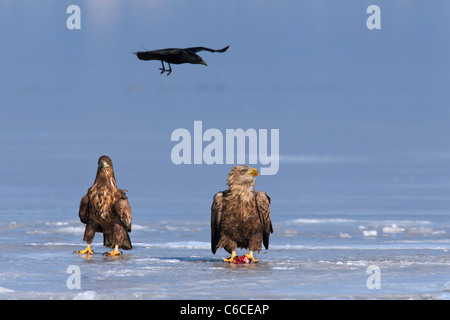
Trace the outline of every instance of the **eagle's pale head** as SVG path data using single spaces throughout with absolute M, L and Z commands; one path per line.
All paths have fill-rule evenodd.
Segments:
M 253 186 L 255 183 L 255 177 L 259 175 L 257 169 L 251 167 L 247 165 L 239 165 L 241 166 L 237 166 L 233 167 L 228 175 L 227 184 L 228 186 L 236 185 Z

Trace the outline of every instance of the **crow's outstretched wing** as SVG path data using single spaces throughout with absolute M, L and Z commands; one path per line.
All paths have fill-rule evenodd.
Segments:
M 229 47 L 230 46 L 227 46 L 223 48 L 218 50 L 208 48 L 204 47 L 194 47 L 186 48 L 183 50 L 188 50 L 195 53 L 201 51 L 217 52 L 222 53 L 226 51 Z

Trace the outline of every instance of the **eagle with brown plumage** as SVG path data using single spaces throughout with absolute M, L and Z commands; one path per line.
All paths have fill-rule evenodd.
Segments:
M 94 254 L 90 247 L 96 232 L 103 232 L 103 245 L 114 249 L 113 251 L 105 253 L 108 256 L 117 256 L 123 254 L 118 249 L 123 249 L 128 250 L 132 249 L 131 241 L 128 233 L 131 232 L 132 211 L 126 195 L 127 190 L 118 189 L 114 173 L 112 161 L 108 156 L 101 156 L 98 161 L 98 165 L 96 177 L 94 183 L 88 190 L 86 195 L 82 197 L 79 209 L 79 216 L 82 223 L 86 224 L 83 241 L 87 241 L 87 247 L 83 250 L 75 252 L 79 254 Z
M 255 177 L 259 175 L 256 169 L 246 165 L 236 166 L 229 173 L 227 181 L 228 189 L 215 194 L 211 208 L 211 251 L 215 254 L 218 248 L 224 248 L 227 252 L 231 254 L 231 257 L 222 261 L 231 263 L 237 258 L 236 249 L 238 248 L 249 249 L 249 253 L 244 255 L 252 262 L 260 262 L 253 257 L 253 251 L 260 251 L 263 243 L 267 251 L 269 244 L 269 237 L 273 230 L 270 215 L 270 204 L 271 200 L 267 193 L 255 190 Z

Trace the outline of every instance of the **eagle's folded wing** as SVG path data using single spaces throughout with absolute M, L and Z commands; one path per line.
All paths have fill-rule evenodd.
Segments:
M 115 203 L 114 208 L 115 211 L 124 225 L 127 229 L 128 232 L 131 232 L 132 212 L 131 207 L 126 196 L 120 199 Z
M 222 212 L 223 198 L 223 192 L 219 192 L 215 194 L 211 208 L 211 250 L 215 255 L 215 253 L 217 249 L 216 247 L 220 239 L 220 225 Z
M 85 224 L 87 223 L 89 216 L 89 199 L 88 195 L 84 195 L 86 196 L 83 196 L 80 202 L 79 209 L 79 217 L 81 222 Z
M 256 202 L 259 216 L 263 225 L 263 244 L 267 250 L 269 246 L 269 239 L 270 233 L 273 233 L 272 223 L 270 217 L 270 206 L 271 200 L 267 193 L 258 191 L 256 195 Z

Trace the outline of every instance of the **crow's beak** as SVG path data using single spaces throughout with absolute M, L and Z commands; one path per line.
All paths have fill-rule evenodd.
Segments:
M 206 62 L 204 61 L 202 61 L 201 64 L 207 66 L 208 66 Z

